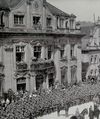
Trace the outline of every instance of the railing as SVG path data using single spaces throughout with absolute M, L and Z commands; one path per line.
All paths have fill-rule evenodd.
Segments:
M 28 67 L 26 63 L 24 62 L 20 62 L 16 63 L 16 70 L 19 71 L 27 71 Z
M 35 71 L 38 70 L 43 70 L 54 67 L 54 61 L 52 60 L 46 60 L 42 61 L 41 62 L 39 61 L 32 61 L 30 68 L 31 66 L 31 70 Z

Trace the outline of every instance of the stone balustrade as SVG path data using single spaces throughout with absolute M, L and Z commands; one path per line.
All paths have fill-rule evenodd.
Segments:
M 53 60 L 44 60 L 42 61 L 32 61 L 32 62 L 30 67 L 32 71 L 43 70 L 54 67 L 54 64 Z

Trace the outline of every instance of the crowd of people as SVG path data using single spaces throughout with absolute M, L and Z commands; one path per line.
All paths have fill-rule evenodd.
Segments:
M 91 84 L 87 85 L 73 86 L 66 89 L 63 89 L 59 87 L 55 89 L 55 88 L 52 90 L 43 90 L 38 92 L 34 92 L 30 94 L 29 92 L 20 93 L 18 94 L 14 94 L 14 96 L 12 96 L 10 91 L 8 98 L 5 99 L 7 100 L 2 99 L 1 101 L 2 113 L 0 113 L 2 118 L 3 119 L 23 119 L 33 119 L 39 116 L 40 116 L 51 113 L 57 111 L 58 117 L 60 114 L 60 110 L 64 109 L 65 111 L 66 116 L 68 116 L 68 111 L 69 107 L 79 104 L 84 104 L 82 103 L 88 102 L 92 100 L 94 95 L 98 92 L 100 92 L 100 84 L 90 85 Z M 12 98 L 9 98 L 10 97 Z

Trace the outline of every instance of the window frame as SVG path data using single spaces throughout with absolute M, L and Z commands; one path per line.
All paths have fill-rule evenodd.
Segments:
M 64 56 L 65 50 L 65 45 L 61 45 L 60 54 L 60 55 L 61 60 Z
M 38 60 L 39 59 L 41 58 L 42 49 L 42 46 L 40 45 L 36 45 L 32 48 L 34 48 L 34 53 L 33 51 L 34 58 L 35 56 Z M 35 53 L 39 53 L 37 55 L 37 57 L 35 55 Z
M 18 15 L 20 14 L 14 14 L 14 25 L 24 25 L 24 21 L 25 15 L 23 14 Z M 15 18 L 16 17 L 18 18 Z
M 18 62 L 24 61 L 25 57 L 25 45 L 16 45 L 16 62 Z M 22 60 L 18 61 L 17 58 L 17 54 L 20 54 L 21 56 L 20 60 L 21 59 Z
M 47 55 L 48 60 L 52 58 L 52 51 L 53 53 L 52 45 L 49 45 L 48 48 L 48 55 L 47 53 L 48 57 Z M 49 56 L 50 56 L 50 57 L 49 58 Z
M 70 57 L 73 58 L 74 56 L 74 50 L 75 44 L 71 44 L 70 47 Z
M 46 25 L 47 27 L 51 27 L 52 23 L 52 18 L 51 17 L 47 17 L 46 20 Z
M 32 25 L 35 26 L 33 25 L 38 25 L 40 22 L 41 17 L 39 16 L 37 16 L 33 15 L 32 18 Z M 38 21 L 36 19 L 39 18 Z M 35 17 L 35 21 L 34 20 Z

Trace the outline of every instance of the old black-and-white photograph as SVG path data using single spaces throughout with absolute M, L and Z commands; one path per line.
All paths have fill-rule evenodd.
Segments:
M 100 0 L 0 0 L 0 119 L 100 119 L 100 12 Z

